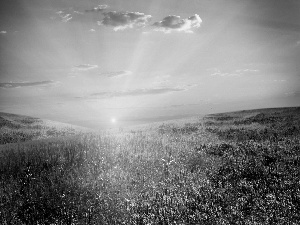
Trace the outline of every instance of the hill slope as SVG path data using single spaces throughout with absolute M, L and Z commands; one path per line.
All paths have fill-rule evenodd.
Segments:
M 4 145 L 0 155 L 0 193 L 3 193 L 0 206 L 0 224 L 217 224 L 300 224 L 300 153 L 299 108 L 246 111 L 211 115 L 201 118 L 153 124 L 136 130 L 119 131 L 83 134 L 61 141 L 34 142 L 29 145 Z
M 90 129 L 63 123 L 42 119 L 25 116 L 0 112 L 0 145 L 10 143 L 14 143 L 35 140 L 45 139 L 55 137 L 59 137 L 77 134 L 81 132 L 91 131 Z

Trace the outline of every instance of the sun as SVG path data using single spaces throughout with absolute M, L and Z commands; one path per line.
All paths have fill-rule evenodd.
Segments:
M 116 121 L 116 118 L 111 118 L 111 122 L 114 123 L 116 123 L 117 119 Z

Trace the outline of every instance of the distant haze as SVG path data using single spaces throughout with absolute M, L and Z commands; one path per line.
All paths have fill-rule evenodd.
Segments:
M 0 3 L 0 111 L 19 114 L 72 123 L 77 125 L 102 128 L 137 124 L 203 114 L 256 108 L 300 106 L 300 1 L 296 0 L 163 0 L 89 0 L 85 1 L 75 0 L 54 1 L 42 0 L 16 0 Z

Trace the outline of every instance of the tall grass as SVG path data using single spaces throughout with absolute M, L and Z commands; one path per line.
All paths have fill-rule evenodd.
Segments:
M 280 123 L 272 121 L 261 123 L 241 123 L 248 118 L 243 115 L 209 116 L 204 121 L 196 120 L 189 123 L 176 123 L 159 125 L 138 130 L 95 133 L 77 135 L 72 139 L 62 139 L 45 143 L 38 142 L 3 148 L 0 153 L 0 224 L 7 224 L 297 224 L 300 218 L 300 186 L 299 182 L 300 150 L 299 132 L 295 131 L 289 135 L 283 135 L 287 125 L 292 122 L 297 126 L 298 117 L 292 117 L 288 120 L 282 119 Z M 261 129 L 271 129 L 277 134 L 277 138 L 270 136 L 262 138 L 236 138 L 236 136 L 226 136 L 222 134 L 234 127 L 237 133 L 257 132 L 259 137 Z
M 161 134 L 158 130 L 162 131 L 162 126 L 156 130 L 148 131 L 138 131 L 123 133 L 82 134 L 71 140 L 35 144 L 19 145 L 17 149 L 5 149 L 1 151 L 0 169 L 1 179 L 1 191 L 3 195 L 1 202 L 1 224 L 23 223 L 28 224 L 94 224 L 103 224 L 140 223 L 142 215 L 144 220 L 150 219 L 149 215 L 144 214 L 140 214 L 149 200 L 157 197 L 156 208 L 165 202 L 165 198 L 178 184 L 187 186 L 187 182 L 195 180 L 200 183 L 205 179 L 204 175 L 195 175 L 189 172 L 189 168 L 206 161 L 199 156 L 199 162 L 192 157 L 196 154 L 193 147 L 204 141 L 209 141 L 206 135 L 195 134 L 191 136 L 186 134 L 172 133 Z M 185 194 L 179 194 L 177 203 L 184 204 Z

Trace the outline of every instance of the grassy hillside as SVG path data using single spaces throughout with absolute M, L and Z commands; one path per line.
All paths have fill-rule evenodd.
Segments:
M 87 129 L 80 127 L 62 123 L 46 120 L 25 116 L 0 112 L 0 145 L 10 143 L 14 143 L 35 140 L 45 139 L 53 137 L 59 137 L 77 134 L 84 131 L 87 131 Z
M 0 193 L 3 193 L 0 204 L 0 224 L 7 224 L 297 224 L 300 219 L 300 185 L 299 181 L 300 161 L 299 108 L 259 110 L 210 115 L 179 122 L 172 122 L 157 124 L 139 129 L 89 134 L 82 134 L 73 139 L 65 139 L 45 143 L 41 142 L 30 145 L 20 145 L 16 148 L 8 145 L 0 153 Z

